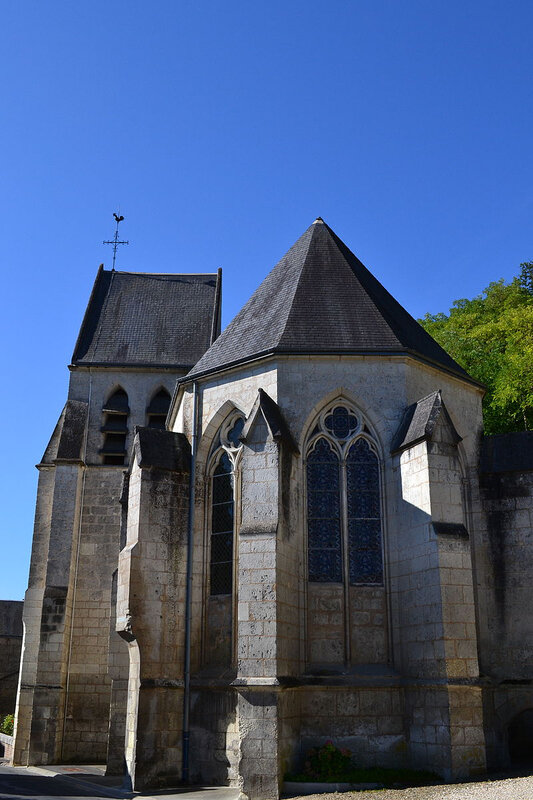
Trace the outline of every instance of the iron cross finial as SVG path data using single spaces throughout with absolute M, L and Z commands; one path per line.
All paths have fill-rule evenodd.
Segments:
M 119 223 L 124 220 L 124 216 L 114 213 L 112 214 L 116 222 L 116 227 L 114 236 L 114 240 L 104 240 L 102 244 L 108 244 L 113 246 L 113 255 L 112 270 L 115 271 L 115 265 L 118 245 L 128 245 L 130 241 L 123 240 L 119 240 L 118 235 L 119 227 Z

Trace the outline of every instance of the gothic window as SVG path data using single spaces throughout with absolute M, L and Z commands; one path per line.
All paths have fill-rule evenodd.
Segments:
M 103 415 L 103 425 L 101 429 L 104 435 L 104 444 L 100 451 L 104 465 L 124 465 L 126 457 L 126 439 L 128 432 L 128 417 L 129 413 L 128 398 L 127 394 L 122 388 L 118 388 L 108 399 L 104 404 L 102 411 Z
M 165 430 L 166 417 L 169 409 L 171 398 L 169 393 L 165 388 L 161 388 L 152 398 L 146 410 L 148 427 Z
M 342 582 L 341 514 L 340 509 L 340 468 L 339 455 L 325 438 L 319 437 L 307 458 L 308 503 L 308 549 L 309 581 Z
M 239 438 L 244 425 L 244 418 L 233 416 L 223 427 L 215 447 L 214 462 L 215 466 L 212 473 L 211 486 L 210 572 L 210 595 L 231 595 L 233 588 L 234 535 L 235 521 L 235 474 L 242 446 Z
M 233 465 L 227 452 L 221 451 L 217 466 L 213 474 L 212 485 L 212 515 L 211 538 L 210 580 L 210 589 L 211 595 L 230 594 L 232 590 L 234 513 Z
M 337 405 L 322 414 L 312 433 L 307 453 L 308 574 L 310 582 L 343 583 L 351 585 L 382 585 L 383 578 L 380 479 L 378 457 L 363 420 L 345 406 Z
M 383 579 L 379 474 L 379 466 L 377 456 L 366 439 L 357 439 L 349 448 L 346 458 L 347 519 L 349 574 L 350 584 L 381 584 Z

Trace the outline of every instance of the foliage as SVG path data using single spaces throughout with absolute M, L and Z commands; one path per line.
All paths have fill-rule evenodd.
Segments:
M 13 735 L 14 725 L 14 714 L 6 715 L 0 724 L 0 731 L 5 734 L 11 736 Z
M 321 748 L 314 748 L 308 752 L 305 764 L 305 771 L 310 779 L 320 781 L 333 781 L 342 780 L 342 776 L 346 774 L 352 768 L 351 757 L 351 752 L 346 749 L 338 749 L 330 739 Z
M 384 787 L 413 786 L 425 785 L 440 781 L 436 774 L 419 770 L 393 769 L 378 767 L 356 767 L 352 760 L 352 753 L 347 749 L 336 747 L 330 739 L 321 748 L 314 748 L 307 753 L 302 773 L 287 775 L 285 780 L 303 782 L 347 783 L 354 784 L 365 783 L 378 784 Z
M 533 295 L 533 262 L 525 262 L 520 265 L 521 271 L 519 279 L 520 284 L 529 294 Z
M 491 434 L 533 428 L 533 262 L 525 262 L 521 267 L 521 275 L 507 284 L 502 280 L 491 283 L 483 294 L 470 300 L 464 299 L 455 301 L 448 315 L 441 313 L 434 315 L 427 314 L 420 322 L 426 330 L 471 376 L 485 385 L 487 389 L 483 404 L 485 432 Z

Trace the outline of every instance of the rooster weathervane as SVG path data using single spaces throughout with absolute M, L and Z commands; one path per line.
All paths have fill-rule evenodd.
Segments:
M 123 240 L 119 240 L 119 223 L 124 220 L 124 216 L 113 212 L 113 216 L 116 222 L 116 227 L 114 236 L 114 240 L 104 240 L 102 244 L 108 244 L 113 246 L 113 253 L 112 270 L 115 271 L 115 265 L 118 245 L 128 245 L 130 241 Z

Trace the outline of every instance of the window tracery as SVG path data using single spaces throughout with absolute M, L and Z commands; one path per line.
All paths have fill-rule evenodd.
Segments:
M 383 580 L 381 501 L 379 459 L 367 427 L 362 417 L 343 404 L 336 404 L 323 412 L 311 435 L 307 450 L 308 577 L 310 582 L 343 583 L 351 585 L 381 585 Z

